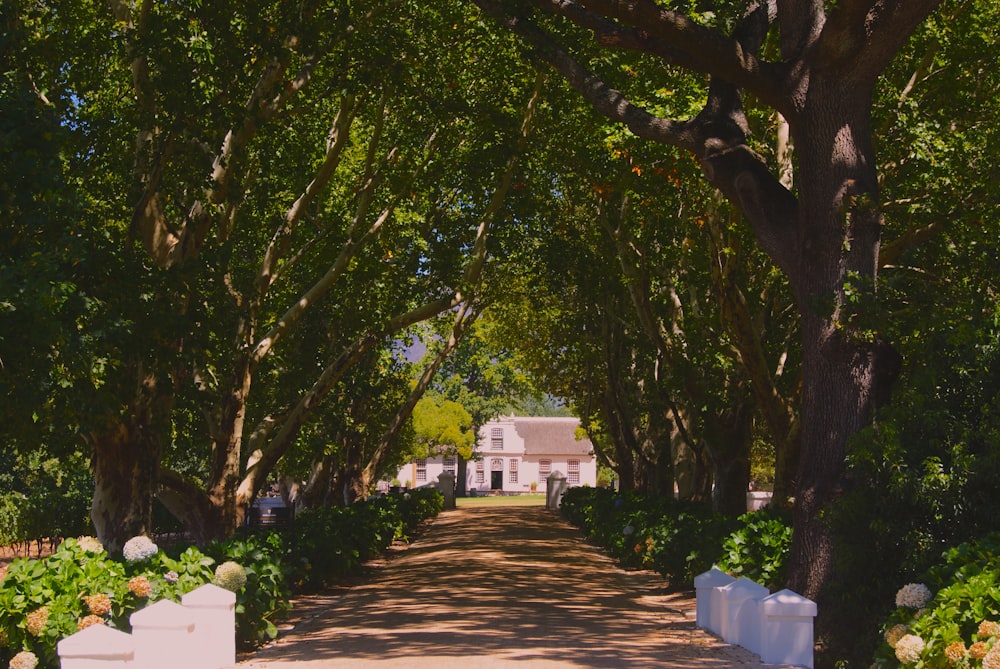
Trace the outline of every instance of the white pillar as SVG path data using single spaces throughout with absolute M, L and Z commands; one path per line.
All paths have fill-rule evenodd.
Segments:
M 132 636 L 124 632 L 100 624 L 90 626 L 57 642 L 57 652 L 59 656 L 61 669 L 114 669 L 134 667 L 135 644 Z
M 561 498 L 566 489 L 566 476 L 557 470 L 549 475 L 546 480 L 546 508 L 552 510 L 558 509 L 561 505 Z
M 135 664 L 138 669 L 183 669 L 197 665 L 194 646 L 194 633 L 195 625 L 192 613 L 179 604 L 169 600 L 160 600 L 134 613 L 130 617 L 135 645 Z
M 455 490 L 455 475 L 447 470 L 438 476 L 438 483 L 437 487 L 444 497 L 443 509 L 456 509 Z
M 694 581 L 696 592 L 696 625 L 701 628 L 706 629 L 721 636 L 721 609 L 716 602 L 713 602 L 713 592 L 718 588 L 729 584 L 735 581 L 734 577 L 714 567 L 712 569 L 695 577 Z
M 740 578 L 734 582 L 720 588 L 722 604 L 722 627 L 721 636 L 726 643 L 747 646 L 740 638 L 740 628 L 739 623 L 741 610 L 745 607 L 753 607 L 755 618 L 757 601 L 768 596 L 769 592 L 767 588 L 747 578 Z M 745 625 L 747 633 L 752 633 L 753 627 L 749 624 Z M 756 641 L 748 638 L 748 641 Z
M 816 603 L 786 588 L 758 601 L 758 610 L 760 618 L 760 655 L 763 662 L 771 664 L 795 665 L 812 669 L 814 665 L 814 636 L 813 625 L 817 610 Z
M 218 669 L 236 664 L 235 619 L 236 594 L 231 591 L 212 584 L 206 584 L 182 596 L 182 606 L 192 614 L 195 625 L 193 639 L 193 647 L 195 651 L 194 663 L 189 669 Z

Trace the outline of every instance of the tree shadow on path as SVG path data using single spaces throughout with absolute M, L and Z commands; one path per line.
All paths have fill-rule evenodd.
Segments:
M 245 669 L 267 669 L 290 665 L 319 668 L 356 667 L 457 667 L 620 668 L 687 668 L 760 667 L 759 660 L 744 649 L 729 646 L 694 626 L 694 599 L 690 593 L 669 593 L 660 577 L 649 572 L 626 572 L 581 539 L 581 534 L 552 512 L 540 507 L 468 508 L 442 513 L 419 541 L 375 572 L 370 582 L 311 598 L 299 604 L 301 619 L 289 634 L 259 651 L 241 665 Z

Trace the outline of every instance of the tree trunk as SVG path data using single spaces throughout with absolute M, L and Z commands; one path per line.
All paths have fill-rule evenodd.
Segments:
M 809 104 L 799 123 L 793 126 L 800 153 L 799 261 L 788 272 L 801 314 L 803 351 L 801 449 L 788 586 L 807 597 L 818 599 L 833 570 L 834 540 L 825 516 L 844 491 L 846 450 L 849 438 L 865 427 L 898 373 L 899 357 L 874 334 L 874 324 L 861 321 L 873 309 L 881 223 L 869 121 L 870 100 L 868 92 L 856 85 L 823 81 L 815 74 L 809 88 Z
M 119 553 L 127 540 L 138 535 L 149 535 L 152 531 L 151 521 L 153 489 L 159 462 L 160 451 L 159 440 L 147 425 L 119 424 L 104 434 L 92 436 L 92 469 L 94 477 L 94 493 L 92 501 L 91 516 L 97 536 L 109 553 Z
M 747 511 L 747 493 L 750 477 L 750 450 L 754 410 L 752 402 L 746 398 L 733 397 L 731 406 L 722 412 L 705 430 L 705 443 L 711 454 L 714 470 L 713 509 L 729 517 L 738 517 Z

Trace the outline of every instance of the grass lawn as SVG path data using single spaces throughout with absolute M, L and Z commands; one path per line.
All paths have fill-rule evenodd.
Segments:
M 534 494 L 529 494 L 505 496 L 492 496 L 458 497 L 455 504 L 459 507 L 499 507 L 522 506 L 544 506 L 546 502 L 546 498 L 545 494 L 539 493 Z

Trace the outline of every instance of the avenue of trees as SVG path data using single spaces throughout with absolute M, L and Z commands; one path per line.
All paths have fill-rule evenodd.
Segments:
M 998 527 L 988 509 L 1000 470 L 1000 320 L 998 231 L 1000 75 L 994 66 L 1000 3 L 962 1 L 667 3 L 650 0 L 397 0 L 159 3 L 152 0 L 52 3 L 21 0 L 4 4 L 0 64 L 0 391 L 4 402 L 1 521 L 38 487 L 53 491 L 42 507 L 80 514 L 57 500 L 86 486 L 94 531 L 110 549 L 153 529 L 153 515 L 166 513 L 201 542 L 233 533 L 261 488 L 275 481 L 297 505 L 350 504 L 410 457 L 445 450 L 466 458 L 476 428 L 496 415 L 559 397 L 577 415 L 622 488 L 703 501 L 732 516 L 743 511 L 748 484 L 767 485 L 795 517 L 788 586 L 821 602 L 822 615 L 860 624 L 879 612 L 864 610 L 950 544 Z M 427 352 L 418 362 L 406 355 L 416 339 Z

